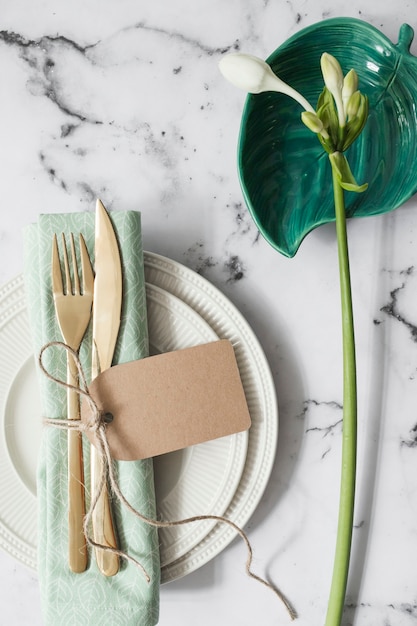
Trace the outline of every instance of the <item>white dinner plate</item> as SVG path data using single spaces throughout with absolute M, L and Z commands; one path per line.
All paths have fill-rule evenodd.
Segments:
M 3 426 L 0 446 L 0 455 L 10 462 L 10 472 L 2 472 L 0 480 L 0 520 L 7 519 L 9 527 L 15 535 L 11 544 L 15 553 L 19 548 L 21 536 L 36 552 L 36 530 L 32 521 L 36 516 L 36 464 L 41 435 L 40 404 L 34 358 L 30 349 L 31 340 L 27 323 L 16 327 L 16 296 L 20 293 L 23 309 L 20 316 L 25 317 L 23 279 L 14 280 L 16 291 L 7 285 L 5 289 L 10 296 L 3 301 L 6 307 L 12 293 L 12 312 L 9 322 L 0 328 L 0 343 L 2 356 L 11 367 L 0 374 L 0 397 L 6 399 L 2 415 Z M 246 459 L 248 432 L 221 438 L 155 458 L 155 484 L 158 514 L 161 519 L 175 520 L 206 513 L 222 515 L 235 493 Z M 150 350 L 151 354 L 163 353 L 217 340 L 217 335 L 203 319 L 187 305 L 174 296 L 153 285 L 146 285 Z M 186 553 L 204 537 L 215 524 L 212 520 L 194 523 L 160 530 L 160 544 L 161 566 L 165 566 Z M 21 493 L 17 506 L 15 497 L 16 479 L 27 489 Z M 21 363 L 21 355 L 26 349 L 28 353 Z M 20 515 L 23 507 L 25 514 Z M 4 445 L 6 454 L 1 449 Z
M 180 264 L 155 254 L 145 252 L 145 268 L 148 287 L 149 332 L 152 353 L 163 352 L 222 338 L 228 338 L 233 344 L 252 420 L 250 431 L 197 446 L 159 457 L 154 461 L 158 512 L 166 519 L 180 518 L 203 513 L 223 514 L 243 527 L 255 509 L 266 486 L 275 456 L 278 426 L 275 390 L 266 359 L 250 327 L 229 300 L 203 278 Z M 26 415 L 33 415 L 39 400 L 23 291 L 23 283 L 20 277 L 0 289 L 0 419 L 3 423 L 0 432 L 0 545 L 16 558 L 32 568 L 36 568 L 36 503 L 35 488 L 36 442 L 40 439 L 39 422 L 27 419 Z M 217 555 L 236 535 L 228 525 L 205 521 L 161 531 L 162 581 L 167 582 L 190 573 Z M 32 455 L 26 453 L 28 440 L 32 443 Z M 207 507 L 207 495 L 211 498 Z

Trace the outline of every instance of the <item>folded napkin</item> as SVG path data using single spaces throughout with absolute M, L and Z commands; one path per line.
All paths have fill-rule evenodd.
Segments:
M 82 625 L 101 626 L 153 626 L 158 622 L 160 567 L 157 530 L 139 520 L 116 501 L 113 505 L 120 548 L 142 564 L 150 576 L 150 584 L 136 565 L 122 559 L 120 570 L 115 576 L 107 578 L 98 571 L 94 555 L 89 555 L 88 569 L 80 574 L 73 574 L 68 568 L 67 473 L 67 432 L 45 425 L 39 458 L 37 481 L 38 517 L 38 568 L 45 625 L 50 626 Z M 41 215 L 37 224 L 30 225 L 25 231 L 25 285 L 36 359 L 44 345 L 52 341 L 63 341 L 57 324 L 51 290 L 51 250 L 53 234 L 63 232 L 69 237 L 70 232 L 83 234 L 93 263 L 95 214 L 90 212 L 81 213 Z M 148 355 L 148 346 L 145 285 L 141 237 L 140 213 L 131 212 L 112 212 L 111 217 L 118 237 L 122 259 L 123 275 L 123 305 L 121 326 L 113 363 L 129 362 Z M 155 507 L 152 460 L 134 462 L 116 462 L 116 473 L 122 493 L 134 508 L 149 517 L 155 517 Z M 56 418 L 66 417 L 66 390 L 39 373 L 43 416 L 29 415 L 27 419 Z M 43 363 L 50 373 L 65 381 L 66 375 L 66 351 L 51 346 L 44 354 Z M 90 343 L 87 337 L 80 350 L 80 359 L 88 380 L 90 373 Z M 89 495 L 89 444 L 84 436 L 85 493 Z

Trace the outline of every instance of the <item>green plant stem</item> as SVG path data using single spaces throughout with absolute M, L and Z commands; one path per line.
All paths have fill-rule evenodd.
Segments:
M 338 527 L 332 580 L 325 626 L 340 626 L 345 599 L 350 557 L 353 522 L 356 468 L 357 428 L 357 405 L 355 349 L 353 317 L 350 276 L 344 197 L 344 193 L 332 167 L 338 250 L 341 297 L 343 352 L 343 424 L 342 447 L 342 462 Z

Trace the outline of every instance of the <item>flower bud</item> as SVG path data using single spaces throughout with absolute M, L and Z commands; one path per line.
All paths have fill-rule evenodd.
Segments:
M 326 85 L 330 92 L 334 95 L 334 92 L 341 92 L 343 87 L 343 82 L 344 80 L 342 70 L 340 65 L 336 58 L 331 55 L 327 53 L 323 53 L 321 57 L 321 67 L 324 81 Z
M 305 110 L 314 112 L 313 108 L 307 100 L 298 92 L 289 85 L 280 79 L 266 62 L 259 58 L 251 55 L 236 53 L 225 55 L 219 63 L 219 68 L 224 77 L 235 86 L 250 93 L 257 94 L 264 92 L 271 91 L 285 94 L 296 100 Z
M 348 120 L 350 120 L 357 115 L 361 102 L 361 95 L 359 91 L 355 91 L 349 98 L 346 105 L 346 113 Z
M 301 113 L 301 118 L 306 127 L 314 133 L 320 133 L 324 128 L 322 120 L 314 113 L 309 111 L 305 111 Z
M 352 107 L 350 113 L 355 113 L 349 119 L 346 128 L 346 132 L 344 136 L 343 145 L 339 150 L 343 151 L 347 150 L 360 134 L 365 126 L 368 116 L 369 105 L 367 97 L 358 91 L 352 95 L 348 105 L 348 108 Z
M 346 108 L 347 103 L 352 95 L 357 91 L 358 87 L 358 77 L 356 71 L 352 68 L 346 75 L 343 80 L 342 95 L 343 103 Z
M 224 56 L 219 63 L 219 68 L 224 77 L 235 86 L 248 92 L 256 94 L 262 92 L 264 88 L 264 81 L 271 71 L 270 67 L 260 58 L 250 55 L 235 53 Z
M 323 53 L 321 57 L 321 67 L 324 81 L 327 88 L 332 95 L 335 101 L 338 114 L 339 123 L 340 127 L 344 127 L 346 121 L 342 97 L 342 91 L 344 78 L 343 77 L 343 73 L 340 65 L 336 58 L 327 53 Z

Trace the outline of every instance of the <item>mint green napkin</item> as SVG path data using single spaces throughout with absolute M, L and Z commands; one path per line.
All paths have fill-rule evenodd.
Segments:
M 122 560 L 120 572 L 112 578 L 105 578 L 97 569 L 94 555 L 89 555 L 89 567 L 84 573 L 74 574 L 68 569 L 67 528 L 67 432 L 45 425 L 39 458 L 37 479 L 38 517 L 38 568 L 45 625 L 50 626 L 82 625 L 101 626 L 153 626 L 158 622 L 160 569 L 157 530 L 141 522 L 116 502 L 114 508 L 120 547 L 144 565 L 151 578 L 150 584 L 134 564 Z M 93 264 L 95 213 L 82 213 L 41 215 L 37 224 L 30 225 L 25 231 L 25 285 L 35 353 L 36 358 L 42 346 L 51 341 L 62 339 L 56 320 L 51 290 L 51 249 L 53 233 L 83 233 Z M 148 356 L 148 346 L 145 285 L 141 237 L 140 213 L 130 212 L 111 212 L 122 255 L 124 290 L 122 319 L 114 363 L 126 362 Z M 116 467 L 119 484 L 123 493 L 132 506 L 147 516 L 155 517 L 155 506 L 152 459 L 135 462 L 117 462 Z M 49 380 L 39 371 L 43 417 L 66 417 L 66 390 Z M 52 346 L 45 353 L 43 361 L 50 372 L 64 380 L 66 375 L 66 352 Z M 80 351 L 80 358 L 89 381 L 90 343 L 88 335 Z M 84 437 L 85 481 L 89 493 L 89 444 Z M 42 419 L 37 414 L 27 419 Z

